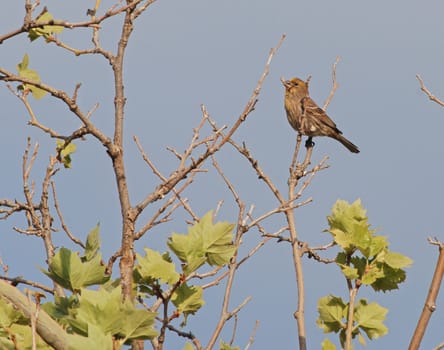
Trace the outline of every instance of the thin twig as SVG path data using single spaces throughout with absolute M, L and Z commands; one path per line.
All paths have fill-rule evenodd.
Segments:
M 256 320 L 255 325 L 249 338 L 249 340 L 247 344 L 244 349 L 245 350 L 249 350 L 252 345 L 253 345 L 257 331 L 259 327 L 259 322 L 260 321 Z
M 65 222 L 59 205 L 56 193 L 55 182 L 51 180 L 51 185 L 54 202 L 54 206 L 58 215 L 61 225 L 64 231 L 67 235 L 72 241 L 80 246 L 84 249 L 86 248 L 85 244 L 79 239 L 74 236 Z
M 23 284 L 38 288 L 48 293 L 53 294 L 54 294 L 54 290 L 49 287 L 46 286 L 37 282 L 32 281 L 24 279 L 21 277 L 14 277 L 0 276 L 0 279 L 5 280 L 11 282 L 11 285 L 16 286 L 20 284 Z
M 325 111 L 333 98 L 336 91 L 338 87 L 336 76 L 336 71 L 337 65 L 340 61 L 340 56 L 337 56 L 332 68 L 332 87 L 330 91 L 330 93 L 325 102 L 323 106 L 323 110 Z
M 430 100 L 444 107 L 444 102 L 438 98 L 433 95 L 425 85 L 420 75 L 418 74 L 417 73 L 416 77 L 419 82 L 421 90 L 427 95 Z

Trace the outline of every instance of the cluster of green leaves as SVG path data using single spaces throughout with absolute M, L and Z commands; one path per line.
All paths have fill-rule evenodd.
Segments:
M 28 37 L 32 42 L 42 36 L 48 43 L 54 34 L 61 33 L 65 29 L 61 26 L 53 25 L 43 25 L 41 26 L 31 28 L 28 33 Z M 17 70 L 20 77 L 24 78 L 36 83 L 40 83 L 41 81 L 40 77 L 37 71 L 29 68 L 29 58 L 28 54 L 25 54 L 21 62 L 17 64 Z M 23 83 L 18 86 L 18 90 L 23 92 L 24 96 L 30 91 L 35 99 L 40 99 L 46 95 L 48 92 L 32 84 Z M 52 14 L 48 12 L 43 12 L 35 21 L 36 24 L 52 22 L 53 18 Z
M 106 273 L 100 252 L 99 224 L 88 235 L 83 255 L 65 248 L 60 248 L 49 262 L 47 270 L 41 269 L 43 273 L 66 290 L 70 291 L 69 296 L 56 296 L 54 300 L 41 305 L 41 312 L 45 312 L 58 322 L 66 331 L 70 349 L 110 349 L 128 344 L 135 339 L 151 339 L 159 334 L 155 327 L 156 313 L 136 306 L 129 300 L 123 302 L 119 280 L 112 281 Z M 136 254 L 137 263 L 134 269 L 134 290 L 139 292 L 139 297 L 148 300 L 154 296 L 156 300 L 161 299 L 175 309 L 172 314 L 176 316 L 183 315 L 185 323 L 188 316 L 197 312 L 204 304 L 202 287 L 195 285 L 190 285 L 187 281 L 192 274 L 205 264 L 212 266 L 222 266 L 228 263 L 235 252 L 233 242 L 233 225 L 224 221 L 213 224 L 211 211 L 197 223 L 189 228 L 188 234 L 172 234 L 167 245 L 181 263 L 181 271 L 178 271 L 169 253 L 161 254 L 145 247 L 145 256 Z M 32 336 L 29 320 L 11 305 L 0 298 L 0 349 L 30 348 Z M 43 341 L 39 340 L 37 349 L 51 349 Z M 221 349 L 231 349 L 227 344 L 221 343 Z M 92 286 L 97 286 L 96 290 L 87 289 Z M 185 350 L 191 345 L 187 343 Z
M 32 340 L 31 328 L 29 326 L 29 320 L 20 313 L 16 309 L 13 305 L 7 303 L 4 299 L 0 299 L 0 349 L 14 349 L 14 339 L 16 339 L 15 343 L 20 345 L 20 348 L 24 348 L 28 349 L 31 348 Z M 44 344 L 40 339 L 38 344 L 40 350 L 40 346 Z
M 59 161 L 63 164 L 65 168 L 71 168 L 72 164 L 71 158 L 71 154 L 76 151 L 76 145 L 71 142 L 67 143 L 63 140 L 57 140 L 57 147 L 58 157 Z M 21 62 L 17 64 L 17 70 L 20 77 L 28 79 L 33 82 L 40 83 L 41 81 L 40 77 L 37 71 L 29 68 L 29 58 L 28 54 L 25 54 Z M 24 96 L 30 91 L 35 99 L 40 99 L 46 95 L 48 92 L 32 84 L 23 83 L 18 86 L 18 90 L 22 92 Z
M 171 300 L 176 309 L 176 313 L 184 315 L 184 326 L 188 316 L 194 314 L 204 305 L 203 291 L 200 286 L 187 284 L 189 277 L 205 264 L 212 266 L 223 266 L 229 262 L 236 249 L 233 243 L 233 229 L 234 225 L 226 222 L 213 223 L 212 219 L 213 213 L 209 212 L 203 216 L 199 222 L 189 228 L 188 234 L 173 233 L 168 241 L 168 246 L 181 263 L 179 272 L 168 251 L 163 254 L 145 247 L 145 256 L 137 255 L 137 263 L 134 276 L 140 292 L 143 297 L 167 295 Z
M 61 26 L 53 25 L 43 25 L 31 28 L 28 32 L 28 37 L 31 42 L 41 37 L 45 38 L 46 42 L 50 41 L 54 34 L 61 33 L 65 29 Z M 40 83 L 41 81 L 40 77 L 37 71 L 29 68 L 29 58 L 28 54 L 25 54 L 21 62 L 17 64 L 17 70 L 20 77 L 30 80 L 31 82 Z M 32 84 L 23 83 L 18 86 L 18 90 L 23 92 L 25 96 L 30 91 L 35 99 L 40 99 L 46 95 L 48 92 Z M 36 18 L 35 23 L 40 24 L 51 22 L 53 18 L 52 14 L 46 11 Z
M 375 230 L 370 229 L 366 212 L 359 199 L 352 204 L 339 199 L 333 206 L 331 214 L 328 218 L 329 228 L 325 231 L 330 233 L 334 242 L 342 249 L 338 253 L 335 260 L 346 280 L 349 289 L 353 289 L 357 292 L 361 286 L 366 285 L 370 286 L 376 291 L 387 291 L 398 289 L 398 285 L 405 280 L 406 274 L 403 268 L 407 267 L 412 263 L 411 259 L 401 254 L 389 250 L 389 243 L 386 236 L 377 235 Z M 364 299 L 359 299 L 353 306 L 352 338 L 358 337 L 360 343 L 365 344 L 365 340 L 362 333 L 366 334 L 369 339 L 375 339 L 386 334 L 388 330 L 384 323 L 387 310 L 376 303 L 369 303 Z M 330 295 L 322 298 L 318 301 L 318 310 L 319 314 L 318 325 L 327 333 L 339 333 L 340 342 L 344 346 L 350 304 L 345 302 L 339 297 Z M 325 350 L 335 349 L 334 345 L 327 340 L 322 344 Z

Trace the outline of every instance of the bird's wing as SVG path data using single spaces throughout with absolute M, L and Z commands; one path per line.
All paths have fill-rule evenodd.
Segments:
M 326 114 L 324 110 L 319 107 L 311 98 L 307 96 L 302 99 L 301 104 L 302 102 L 302 106 L 303 114 L 306 116 L 310 116 L 318 121 L 323 124 L 341 133 L 337 128 L 336 125 L 330 117 Z

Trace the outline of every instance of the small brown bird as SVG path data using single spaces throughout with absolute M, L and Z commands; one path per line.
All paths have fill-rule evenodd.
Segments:
M 292 127 L 301 134 L 309 137 L 306 144 L 313 144 L 312 137 L 317 136 L 327 136 L 335 139 L 340 142 L 350 151 L 354 153 L 359 153 L 358 147 L 344 137 L 336 125 L 323 109 L 320 108 L 309 96 L 308 87 L 308 83 L 298 78 L 294 78 L 290 80 L 281 79 L 285 89 L 285 108 L 287 115 L 287 119 Z

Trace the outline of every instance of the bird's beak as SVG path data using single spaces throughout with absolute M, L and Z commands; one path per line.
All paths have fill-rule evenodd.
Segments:
M 289 88 L 290 86 L 290 82 L 289 80 L 285 80 L 282 76 L 280 79 L 285 88 Z

